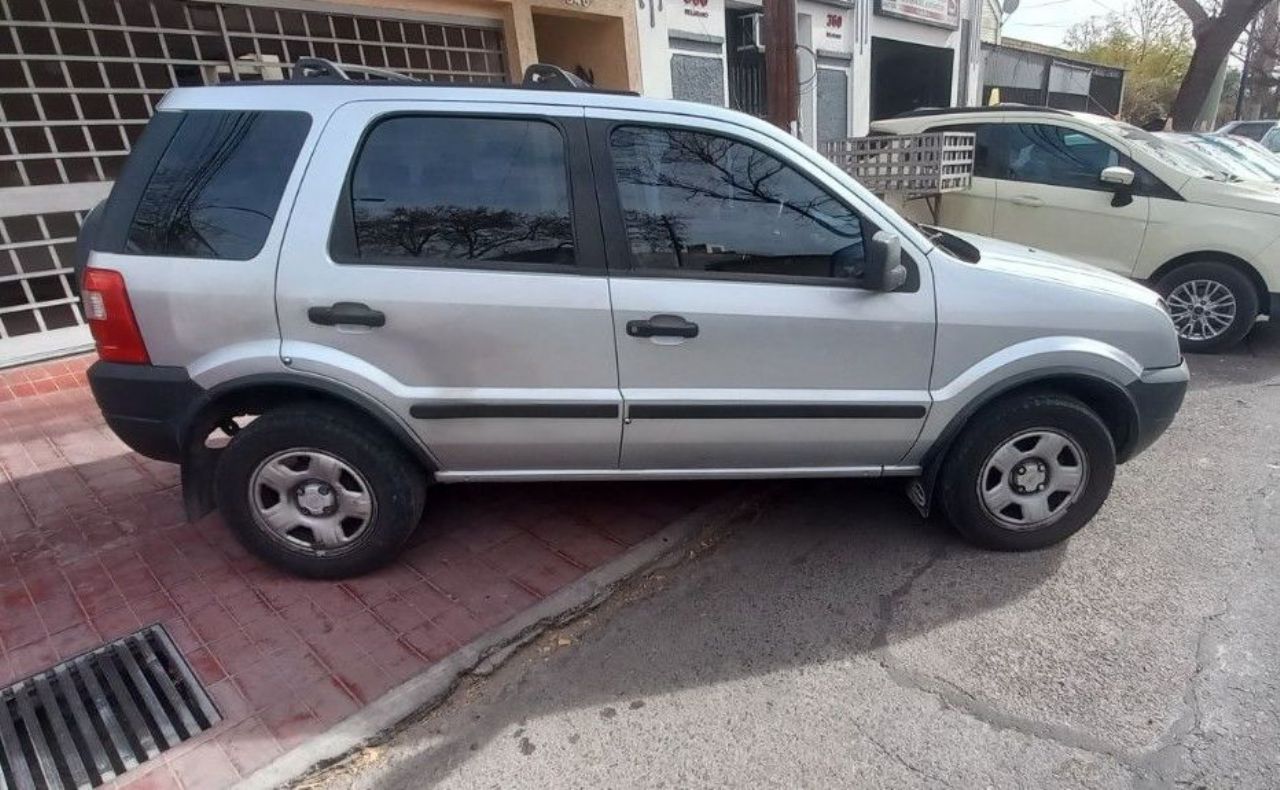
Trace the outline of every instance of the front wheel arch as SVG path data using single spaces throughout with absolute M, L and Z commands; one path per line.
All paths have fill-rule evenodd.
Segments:
M 1122 463 L 1133 456 L 1139 433 L 1138 410 L 1132 399 L 1122 386 L 1093 374 L 1081 372 L 1058 372 L 1010 379 L 992 387 L 975 398 L 950 420 L 924 458 L 920 477 L 915 481 L 920 488 L 912 493 L 912 498 L 923 513 L 928 514 L 936 487 L 938 476 L 955 441 L 970 422 L 985 411 L 1002 401 L 1021 397 L 1031 392 L 1063 394 L 1076 398 L 1096 413 L 1102 420 L 1111 435 L 1116 451 L 1116 463 Z

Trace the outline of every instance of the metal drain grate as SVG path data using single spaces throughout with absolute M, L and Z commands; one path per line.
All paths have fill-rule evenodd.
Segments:
M 35 790 L 95 787 L 212 727 L 221 717 L 163 627 L 154 625 L 0 690 L 0 790 Z

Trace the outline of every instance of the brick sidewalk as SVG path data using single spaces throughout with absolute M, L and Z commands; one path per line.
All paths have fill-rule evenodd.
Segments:
M 176 467 L 146 459 L 127 450 L 106 428 L 84 384 L 85 357 L 0 373 L 0 647 L 0 686 L 154 622 L 164 624 L 214 698 L 225 720 L 205 735 L 171 751 L 117 781 L 131 787 L 224 787 L 344 718 L 483 632 L 626 550 L 711 497 L 718 487 L 690 484 L 443 486 L 430 490 L 425 523 L 399 562 L 375 574 L 343 583 L 306 581 L 280 574 L 245 553 L 214 514 L 193 525 L 184 522 Z

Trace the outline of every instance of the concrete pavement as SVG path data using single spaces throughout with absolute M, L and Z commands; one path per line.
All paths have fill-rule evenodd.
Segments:
M 838 481 L 781 483 L 762 510 L 704 538 L 699 556 L 639 582 L 583 621 L 541 638 L 488 678 L 473 683 L 425 719 L 310 780 L 323 787 L 692 787 L 716 786 L 1271 787 L 1280 786 L 1280 575 L 1280 447 L 1280 329 L 1264 325 L 1246 348 L 1227 356 L 1194 358 L 1193 390 L 1174 428 L 1151 451 L 1120 469 L 1111 499 L 1095 521 L 1067 545 L 1024 556 L 972 550 L 938 522 L 921 522 L 894 486 Z

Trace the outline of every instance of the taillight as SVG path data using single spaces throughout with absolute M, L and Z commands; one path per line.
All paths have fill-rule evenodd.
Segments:
M 123 276 L 117 271 L 90 267 L 84 270 L 82 282 L 82 298 L 84 314 L 95 340 L 98 355 L 104 361 L 126 363 L 149 364 L 149 356 L 133 313 L 126 289 Z

